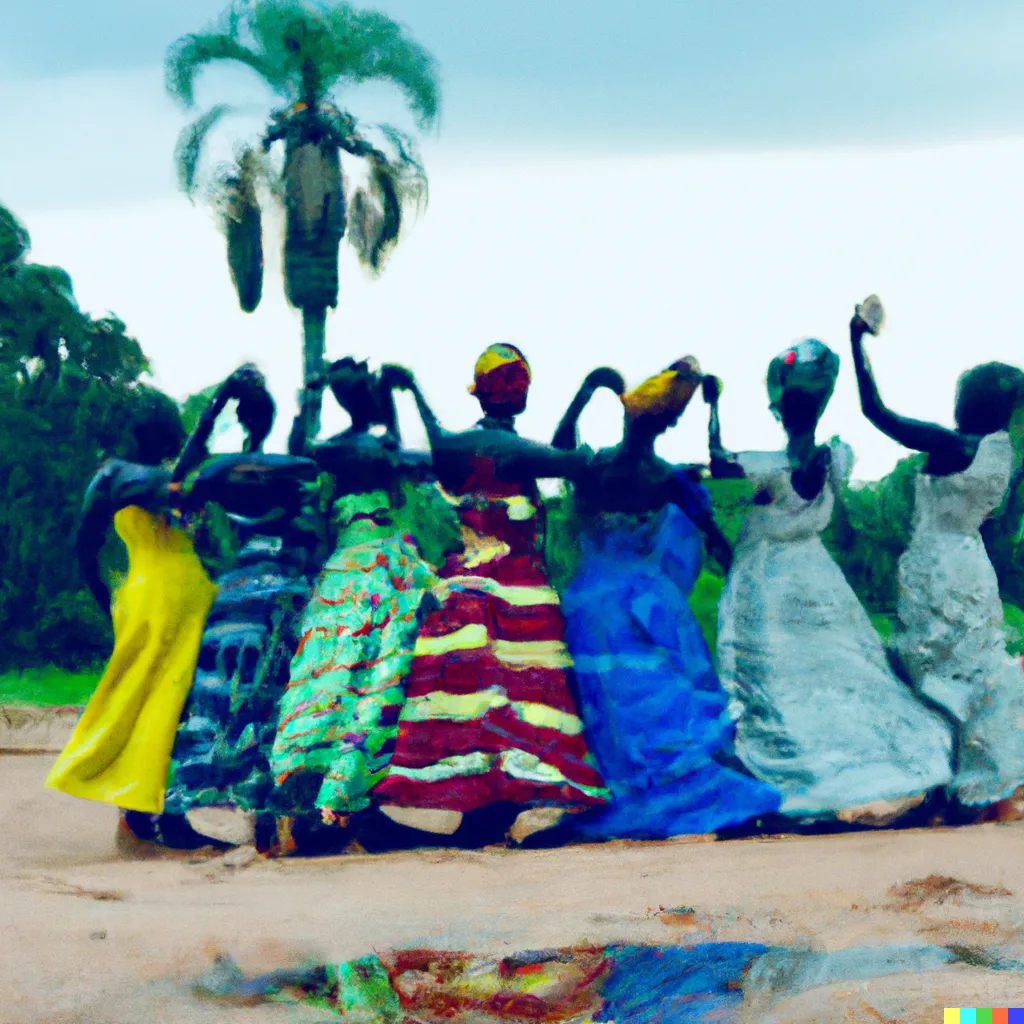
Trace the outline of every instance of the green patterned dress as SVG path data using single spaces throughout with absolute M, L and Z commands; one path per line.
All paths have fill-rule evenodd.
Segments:
M 314 811 L 350 814 L 369 806 L 369 791 L 385 776 L 394 748 L 419 622 L 420 601 L 436 580 L 411 537 L 396 526 L 386 492 L 342 496 L 333 507 L 340 532 L 336 549 L 325 565 L 301 623 L 299 648 L 291 663 L 289 684 L 282 699 L 271 764 L 277 787 L 276 804 L 297 815 Z

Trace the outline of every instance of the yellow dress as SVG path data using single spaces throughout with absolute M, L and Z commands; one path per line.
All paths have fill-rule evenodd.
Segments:
M 205 622 L 217 590 L 206 573 L 187 534 L 164 519 L 133 505 L 116 512 L 113 525 L 129 551 L 129 570 L 123 583 L 113 596 L 112 609 L 115 643 L 108 665 L 69 742 L 48 776 L 46 786 L 77 797 L 113 804 L 122 809 L 157 814 L 162 812 L 171 751 L 181 712 L 193 681 Z

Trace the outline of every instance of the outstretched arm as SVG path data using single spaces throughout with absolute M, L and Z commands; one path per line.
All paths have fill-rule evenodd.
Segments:
M 719 410 L 719 401 L 721 393 L 721 382 L 717 377 L 707 376 L 703 379 L 702 392 L 705 401 L 709 407 L 709 445 L 710 467 L 712 477 L 716 479 L 741 478 L 745 475 L 736 454 L 725 449 L 722 444 Z
M 850 322 L 850 336 L 861 407 L 864 414 L 880 431 L 906 448 L 954 459 L 970 458 L 972 453 L 969 441 L 957 432 L 939 425 L 900 416 L 888 408 L 881 398 L 863 343 L 864 335 L 873 332 L 858 312 Z
M 562 478 L 572 481 L 582 478 L 588 471 L 593 453 L 587 446 L 580 446 L 568 451 L 512 435 L 494 431 L 495 436 L 492 440 L 494 447 L 492 455 L 498 473 L 503 476 L 539 479 L 553 479 Z
M 406 390 L 412 395 L 432 449 L 442 442 L 447 435 L 423 395 L 413 374 L 404 367 L 393 364 L 387 364 L 381 367 L 380 376 L 381 385 L 390 390 Z
M 326 377 L 319 375 L 306 383 L 299 393 L 299 407 L 289 435 L 287 450 L 290 455 L 309 457 L 315 444 L 314 430 L 322 405 L 323 392 L 327 384 Z
M 265 383 L 261 374 L 252 364 L 244 364 L 223 381 L 217 390 L 212 401 L 203 412 L 196 426 L 187 440 L 173 471 L 172 482 L 181 482 L 209 456 L 208 444 L 217 420 L 230 400 L 235 399 L 251 398 L 253 393 L 262 388 L 265 392 Z
M 591 372 L 583 382 L 555 431 L 552 442 L 555 448 L 569 450 L 576 448 L 579 444 L 578 427 L 579 417 L 599 387 L 605 387 L 619 395 L 625 391 L 625 384 L 620 374 L 612 368 L 602 367 Z
M 673 501 L 705 536 L 706 546 L 709 554 L 717 560 L 724 571 L 728 573 L 732 560 L 732 548 L 714 518 L 713 507 L 708 494 L 700 484 L 692 478 L 693 469 L 689 467 L 677 467 L 673 477 L 674 490 L 672 496 Z

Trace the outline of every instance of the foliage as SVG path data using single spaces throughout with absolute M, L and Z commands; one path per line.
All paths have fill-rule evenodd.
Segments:
M 421 130 L 435 123 L 440 105 L 437 61 L 398 24 L 379 12 L 358 10 L 342 0 L 326 3 L 309 0 L 236 0 L 209 30 L 184 36 L 169 49 L 165 66 L 167 91 L 188 110 L 195 106 L 195 86 L 203 70 L 212 63 L 230 61 L 250 68 L 286 106 L 274 111 L 258 148 L 268 153 L 276 141 L 284 142 L 284 164 L 277 167 L 257 157 L 255 142 L 240 144 L 236 165 L 218 169 L 206 190 L 217 211 L 227 242 L 229 268 L 243 311 L 253 312 L 261 299 L 263 262 L 261 211 L 257 192 L 268 192 L 285 203 L 286 221 L 284 256 L 287 299 L 298 309 L 321 311 L 336 306 L 338 290 L 338 248 L 347 231 L 346 209 L 350 204 L 352 217 L 348 237 L 360 261 L 375 275 L 398 238 L 404 209 L 418 210 L 426 196 L 426 178 L 412 140 L 393 126 L 376 125 L 383 149 L 368 143 L 356 129 L 356 120 L 331 102 L 343 88 L 374 79 L 391 83 L 402 93 Z M 192 198 L 199 189 L 199 165 L 208 137 L 233 109 L 218 103 L 182 131 L 175 156 L 181 187 Z M 369 181 L 347 201 L 340 159 L 341 150 L 370 161 Z M 319 348 L 321 340 L 309 336 L 306 343 Z
M 235 2 L 210 31 L 183 36 L 171 47 L 165 67 L 167 91 L 187 108 L 195 104 L 195 85 L 202 71 L 211 63 L 232 60 L 250 68 L 282 99 L 290 104 L 304 99 L 307 83 L 304 73 L 308 67 L 313 71 L 312 88 L 321 99 L 338 88 L 377 79 L 389 81 L 401 90 L 422 128 L 435 122 L 440 103 L 436 60 L 399 25 L 377 11 L 361 11 L 344 2 L 316 3 L 311 0 L 256 0 L 250 3 Z
M 838 512 L 824 538 L 860 599 L 870 610 L 886 613 L 894 611 L 896 604 L 896 569 L 899 558 L 909 542 L 913 524 L 915 479 L 924 459 L 924 455 L 916 454 L 900 461 L 890 473 L 877 482 L 848 484 L 843 487 Z
M 72 672 L 51 666 L 45 668 L 10 672 L 0 675 L 0 704 L 14 704 L 44 706 L 68 706 L 75 707 L 84 705 L 91 696 L 99 679 L 99 672 L 95 670 Z
M 132 456 L 134 420 L 148 403 L 173 401 L 139 381 L 147 365 L 140 346 L 113 315 L 96 320 L 78 308 L 69 276 L 62 269 L 29 263 L 29 234 L 9 210 L 0 208 L 0 327 L 0 489 L 5 499 L 0 508 L 0 634 L 5 640 L 0 652 L 0 668 L 51 664 L 72 668 L 92 665 L 106 653 L 111 638 L 108 617 L 81 586 L 71 544 L 85 487 L 106 455 Z
M 438 567 L 443 564 L 447 556 L 461 547 L 462 539 L 459 521 L 454 509 L 444 500 L 436 487 L 403 480 L 402 485 L 401 503 L 395 510 L 393 518 L 399 529 L 415 537 L 422 557 L 428 564 Z

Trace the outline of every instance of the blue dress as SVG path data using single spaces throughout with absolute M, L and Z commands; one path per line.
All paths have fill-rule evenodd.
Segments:
M 702 566 L 703 540 L 688 516 L 673 504 L 648 518 L 602 515 L 582 534 L 582 565 L 563 598 L 568 644 L 575 665 L 581 712 L 591 748 L 614 799 L 611 807 L 575 818 L 568 827 L 577 839 L 599 841 L 617 838 L 656 840 L 684 834 L 707 834 L 777 810 L 781 795 L 772 787 L 713 760 L 730 749 L 733 731 L 726 697 L 714 669 L 709 650 L 687 600 Z M 707 492 L 699 485 L 684 480 L 693 501 L 709 506 Z

